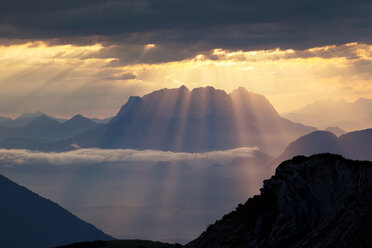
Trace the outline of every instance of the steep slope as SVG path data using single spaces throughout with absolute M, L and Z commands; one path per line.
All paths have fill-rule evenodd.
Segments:
M 28 247 L 48 248 L 56 246 L 75 242 L 102 239 L 107 240 L 112 238 L 96 228 L 73 215 L 52 201 L 45 199 L 21 186 L 0 175 L 0 197 L 1 201 L 0 208 L 0 246 L 10 248 L 30 248 Z
M 200 237 L 185 246 L 189 248 L 229 248 L 268 247 L 272 248 L 279 247 L 353 247 L 366 248 L 372 246 L 372 212 L 370 208 L 372 201 L 372 163 L 347 160 L 337 155 L 322 154 L 309 157 L 299 156 L 282 163 L 276 170 L 275 176 L 268 180 L 264 181 L 264 186 L 261 190 L 261 195 L 251 198 L 244 204 L 238 206 L 236 210 L 228 214 L 207 229 Z
M 298 155 L 303 155 L 308 156 L 320 153 L 329 153 L 338 154 L 347 157 L 351 156 L 337 137 L 333 133 L 326 131 L 316 131 L 299 138 L 288 145 L 283 153 L 276 159 L 276 163 L 279 163 L 283 161 L 291 158 Z
M 281 152 L 282 147 L 286 145 L 292 140 L 297 137 L 315 130 L 316 129 L 291 122 L 279 116 L 273 107 L 265 97 L 247 91 L 242 87 L 229 94 L 221 90 L 217 90 L 211 87 L 197 88 L 190 91 L 183 86 L 177 89 L 163 89 L 141 97 L 131 97 L 107 126 L 99 144 L 80 144 L 84 146 L 98 146 L 104 148 L 124 148 L 153 149 L 194 152 L 198 151 L 219 150 L 245 146 L 259 146 L 264 152 L 275 154 Z

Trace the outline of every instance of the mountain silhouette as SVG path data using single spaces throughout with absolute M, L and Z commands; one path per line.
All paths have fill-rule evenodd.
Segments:
M 340 128 L 336 126 L 332 126 L 334 127 L 329 127 L 324 130 L 327 131 L 328 131 L 336 135 L 337 136 L 339 136 L 346 133 L 346 131 L 345 131 Z
M 0 175 L 0 196 L 1 200 L 0 209 L 0 246 L 10 248 L 30 248 L 28 247 L 48 248 L 60 245 L 76 242 L 103 239 L 107 240 L 113 238 L 73 215 L 55 203 L 40 196 Z
M 351 157 L 355 159 L 366 160 L 372 160 L 372 129 L 365 129 L 367 130 L 363 130 L 351 132 L 348 133 L 340 136 L 339 139 L 340 141 L 348 152 L 353 156 Z
M 370 204 L 372 197 L 372 163 L 348 160 L 338 155 L 321 154 L 309 157 L 299 156 L 289 161 L 284 162 L 276 169 L 276 173 L 271 179 L 264 181 L 264 186 L 261 190 L 261 194 L 249 199 L 245 204 L 241 204 L 232 212 L 226 215 L 214 224 L 209 226 L 205 232 L 199 237 L 184 247 L 191 248 L 237 248 L 258 247 L 265 248 L 288 247 L 358 247 L 363 248 L 371 247 L 372 241 L 370 235 L 372 231 L 372 213 L 370 209 Z
M 301 137 L 289 144 L 284 151 L 275 161 L 280 162 L 298 155 L 303 155 L 307 156 L 319 153 L 329 153 L 338 154 L 348 158 L 360 160 L 372 160 L 372 129 L 368 129 L 364 130 L 356 131 L 344 134 L 337 138 L 333 133 L 326 131 L 317 131 Z
M 289 159 L 295 156 L 300 155 L 308 156 L 320 153 L 329 153 L 338 154 L 346 157 L 350 157 L 350 155 L 345 148 L 338 138 L 333 133 L 326 131 L 316 131 L 301 137 L 296 140 L 288 145 L 283 153 L 276 159 L 276 163 Z
M 69 120 L 62 123 L 46 115 L 42 114 L 29 123 L 23 127 L 14 128 L 4 127 L 0 127 L 0 146 L 7 148 L 30 148 L 27 146 L 32 146 L 32 144 L 45 143 L 49 140 L 60 140 L 73 137 L 79 134 L 95 128 L 100 125 L 80 115 L 75 116 Z
M 36 111 L 38 112 L 26 113 L 24 113 L 20 115 L 15 119 L 11 119 L 5 122 L 0 122 L 0 126 L 4 127 L 15 128 L 24 127 L 26 126 L 41 116 L 46 116 L 50 119 L 52 119 L 57 121 L 60 123 L 61 123 L 67 120 L 64 119 L 56 118 L 50 115 L 48 115 L 40 111 Z
M 65 137 L 72 137 L 84 132 L 95 128 L 100 125 L 98 125 L 93 121 L 81 115 L 76 115 L 69 120 L 68 120 L 62 123 L 60 127 L 60 131 L 63 135 Z
M 151 149 L 190 152 L 199 152 L 230 149 L 238 147 L 257 146 L 265 153 L 272 155 L 277 155 L 281 153 L 284 147 L 296 138 L 316 130 L 315 128 L 292 122 L 279 116 L 272 104 L 263 96 L 249 92 L 241 87 L 228 94 L 224 91 L 208 87 L 196 88 L 190 91 L 186 86 L 174 89 L 164 89 L 153 92 L 142 97 L 131 96 L 121 108 L 117 115 L 106 124 L 98 124 L 79 115 L 57 126 L 57 121 L 53 122 L 45 115 L 41 115 L 21 129 L 12 129 L 0 128 L 0 146 L 6 148 L 22 148 L 34 150 L 55 151 L 67 150 L 76 147 L 86 148 L 90 147 L 109 148 Z M 38 125 L 47 127 L 38 129 Z M 56 140 L 49 142 L 45 140 Z
M 344 130 L 349 131 L 368 128 L 372 127 L 372 123 L 370 117 L 372 113 L 372 99 L 360 98 L 354 102 L 347 102 L 343 100 L 334 101 L 332 100 L 328 100 L 316 101 L 290 113 L 284 115 L 282 116 L 296 122 L 317 127 L 323 129 L 332 126 L 337 126 Z
M 69 143 L 75 143 L 81 147 L 120 148 L 149 149 L 196 152 L 227 149 L 244 146 L 259 146 L 264 152 L 277 154 L 281 152 L 284 146 L 294 139 L 316 129 L 294 123 L 279 116 L 275 109 L 265 97 L 247 91 L 242 87 L 228 94 L 224 91 L 208 87 L 196 88 L 191 91 L 184 86 L 177 89 L 162 89 L 141 97 L 132 96 L 113 119 L 99 131 L 89 133 L 96 136 L 95 138 L 85 135 L 72 139 Z

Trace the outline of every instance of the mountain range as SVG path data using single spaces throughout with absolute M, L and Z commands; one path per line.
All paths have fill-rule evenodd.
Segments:
M 338 137 L 332 133 L 327 131 L 316 131 L 301 137 L 294 141 L 286 147 L 285 151 L 274 161 L 280 162 L 298 155 L 303 155 L 307 156 L 319 153 L 329 153 L 338 154 L 348 158 L 362 160 L 372 160 L 372 129 L 368 129 L 364 130 L 356 131 L 344 134 Z
M 53 116 L 46 114 L 40 111 L 36 111 L 38 112 L 30 112 L 24 113 L 18 116 L 17 118 L 13 119 L 6 117 L 0 117 L 0 127 L 17 128 L 26 126 L 41 116 L 45 116 L 60 123 L 62 123 L 67 120 L 66 119 L 53 117 Z
M 100 119 L 88 119 L 78 114 L 69 120 L 58 119 L 40 112 L 23 114 L 13 121 L 8 118 L 0 118 L 0 148 L 20 148 L 44 151 L 64 151 L 77 148 L 113 148 L 148 149 L 193 152 L 201 152 L 215 150 L 222 150 L 246 146 L 257 146 L 263 152 L 272 156 L 278 156 L 290 142 L 317 129 L 303 124 L 310 124 L 331 132 L 338 136 L 348 137 L 345 130 L 351 130 L 372 126 L 372 100 L 362 98 L 352 103 L 344 101 L 332 101 L 328 100 L 315 102 L 284 116 L 293 121 L 281 117 L 267 99 L 263 96 L 249 92 L 242 88 L 238 88 L 229 94 L 224 91 L 208 87 L 196 88 L 191 90 L 184 86 L 174 89 L 164 89 L 153 92 L 142 97 L 131 96 L 114 118 Z M 332 151 L 332 149 L 322 149 L 318 146 L 319 151 Z M 348 147 L 356 153 L 358 148 Z M 348 152 L 342 152 L 346 157 Z
M 360 98 L 354 102 L 347 102 L 344 100 L 333 101 L 335 100 L 327 100 L 317 101 L 289 113 L 285 114 L 282 116 L 292 121 L 316 127 L 320 129 L 325 129 L 329 127 L 338 127 L 347 131 L 351 131 L 368 128 L 372 127 L 372 99 Z
M 48 248 L 80 241 L 98 240 L 100 239 L 109 240 L 113 238 L 93 226 L 73 215 L 55 203 L 40 196 L 0 175 L 0 197 L 1 201 L 0 208 L 0 246 L 8 248 L 27 248 L 31 247 Z
M 265 97 L 247 91 L 242 87 L 229 94 L 221 90 L 217 90 L 211 87 L 197 88 L 190 91 L 184 86 L 177 89 L 165 89 L 153 92 L 142 97 L 131 97 L 107 127 L 97 145 L 102 148 L 122 148 L 153 149 L 179 151 L 196 152 L 214 150 L 220 150 L 246 146 L 257 146 L 269 154 L 279 152 L 283 146 L 300 134 L 305 134 L 315 129 L 291 122 L 279 116 L 275 109 Z
M 35 120 L 39 117 L 44 116 L 48 117 L 50 119 L 55 120 L 61 123 L 68 121 L 70 119 L 61 118 L 57 118 L 51 115 L 43 113 L 44 112 L 38 111 L 36 112 L 30 112 L 24 113 L 18 116 L 18 117 L 14 119 L 7 117 L 1 117 L 0 115 L 0 127 L 17 128 L 26 126 Z M 112 118 L 113 117 L 108 117 L 110 118 L 99 119 L 101 118 L 88 118 L 92 121 L 99 124 L 105 124 L 109 122 Z
M 52 137 L 47 135 L 36 137 L 18 135 L 19 138 L 33 138 L 27 142 L 11 140 L 11 142 L 0 144 L 3 147 L 24 148 L 36 150 L 51 150 L 58 151 L 71 149 L 71 147 L 82 147 L 148 149 L 193 152 L 198 152 L 228 149 L 245 146 L 257 146 L 264 152 L 270 154 L 280 154 L 285 146 L 298 137 L 316 130 L 315 128 L 292 122 L 279 116 L 277 112 L 271 104 L 264 96 L 252 93 L 240 88 L 228 94 L 224 91 L 208 87 L 197 88 L 190 90 L 183 86 L 176 89 L 164 89 L 156 91 L 142 97 L 130 97 L 126 104 L 122 107 L 116 116 L 107 123 L 79 134 L 71 138 L 65 135 L 65 139 L 57 142 L 44 142 L 39 138 Z M 64 132 L 58 132 L 60 138 Z
M 26 125 L 21 127 L 0 127 L 0 146 L 8 148 L 26 148 L 27 140 L 37 142 L 45 141 L 44 142 L 64 139 L 75 136 L 79 134 L 95 128 L 100 125 L 80 115 L 75 116 L 69 120 L 65 121 L 62 123 L 46 115 L 39 115 Z

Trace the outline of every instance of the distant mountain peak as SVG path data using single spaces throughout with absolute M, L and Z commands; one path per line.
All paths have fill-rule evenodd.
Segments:
M 243 88 L 238 89 L 230 95 L 224 91 L 210 86 L 194 88 L 190 91 L 186 86 L 172 89 L 161 89 L 145 95 L 143 97 L 133 96 L 123 105 L 118 113 L 110 122 L 98 142 L 97 146 L 105 148 L 122 148 L 155 149 L 179 151 L 204 151 L 216 149 L 227 149 L 244 146 L 258 146 L 263 149 L 273 150 L 277 153 L 280 148 L 282 152 L 282 146 L 276 144 L 285 142 L 285 146 L 294 138 L 314 130 L 315 129 L 292 123 L 280 117 L 273 106 L 264 96 L 249 92 Z M 270 134 L 271 140 L 262 137 Z M 282 136 L 286 136 L 284 142 Z
M 189 91 L 189 89 L 184 85 L 183 85 L 179 87 L 180 90 L 184 90 Z
M 33 120 L 28 124 L 24 127 L 27 129 L 37 130 L 41 130 L 46 128 L 48 129 L 52 129 L 52 130 L 60 125 L 60 124 L 57 120 L 53 119 L 48 116 L 44 114 L 42 114 Z
M 71 119 L 83 119 L 81 118 L 88 119 L 83 116 L 84 115 L 79 114 L 74 115 Z
M 241 86 L 237 87 L 239 88 L 234 89 L 231 93 L 248 93 L 248 92 L 245 87 Z
M 39 116 L 31 122 L 30 123 L 29 125 L 37 123 L 47 122 L 52 123 L 60 123 L 54 119 L 53 119 L 47 115 L 43 114 Z
M 340 142 L 337 136 L 331 132 L 327 131 L 315 131 L 311 133 L 303 136 L 294 141 L 287 146 L 284 152 L 277 160 L 279 161 L 283 161 L 297 155 L 302 155 L 309 156 L 314 154 L 327 152 L 329 153 L 338 154 L 346 157 L 350 157 L 349 153 L 348 153 Z
M 96 124 L 96 123 L 88 118 L 87 118 L 80 114 L 76 114 L 78 115 L 73 116 L 71 119 L 66 121 L 67 122 L 62 123 L 62 126 L 71 125 L 82 123 L 91 124 Z
M 80 114 L 77 114 L 75 115 L 69 120 L 65 122 L 65 123 L 69 121 L 85 121 L 94 122 L 88 118 L 87 118 Z
M 37 112 L 27 112 L 20 115 L 15 119 L 21 120 L 22 119 L 33 118 L 43 115 L 47 115 L 45 114 L 44 113 L 40 111 L 35 111 Z

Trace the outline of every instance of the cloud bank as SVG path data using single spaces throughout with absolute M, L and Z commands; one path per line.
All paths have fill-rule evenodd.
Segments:
M 123 1 L 113 0 L 92 0 L 66 1 L 52 0 L 48 1 L 40 0 L 3 0 L 0 4 L 0 38 L 4 39 L 3 44 L 13 43 L 22 40 L 49 40 L 49 44 L 70 44 L 83 45 L 101 42 L 106 46 L 127 44 L 136 45 L 156 44 L 159 48 L 164 47 L 160 52 L 147 56 L 147 61 L 158 62 L 181 60 L 192 57 L 201 52 L 216 48 L 233 49 L 250 49 L 293 48 L 302 49 L 316 46 L 345 43 L 354 41 L 367 43 L 372 41 L 370 16 L 372 15 L 372 3 L 366 0 L 346 1 L 324 1 L 268 0 L 264 1 L 254 0 L 250 1 L 232 0 L 208 0 L 204 1 L 188 0 L 127 0 Z
M 131 162 L 155 162 L 190 161 L 206 161 L 214 163 L 227 163 L 237 157 L 252 157 L 253 153 L 259 149 L 255 147 L 242 147 L 234 149 L 221 151 L 214 151 L 202 153 L 192 153 L 176 152 L 152 150 L 113 149 L 81 149 L 72 151 L 57 153 L 34 152 L 20 149 L 0 149 L 0 164 L 7 166 L 12 166 L 28 164 L 49 164 L 57 166 L 76 164 L 89 164 Z

